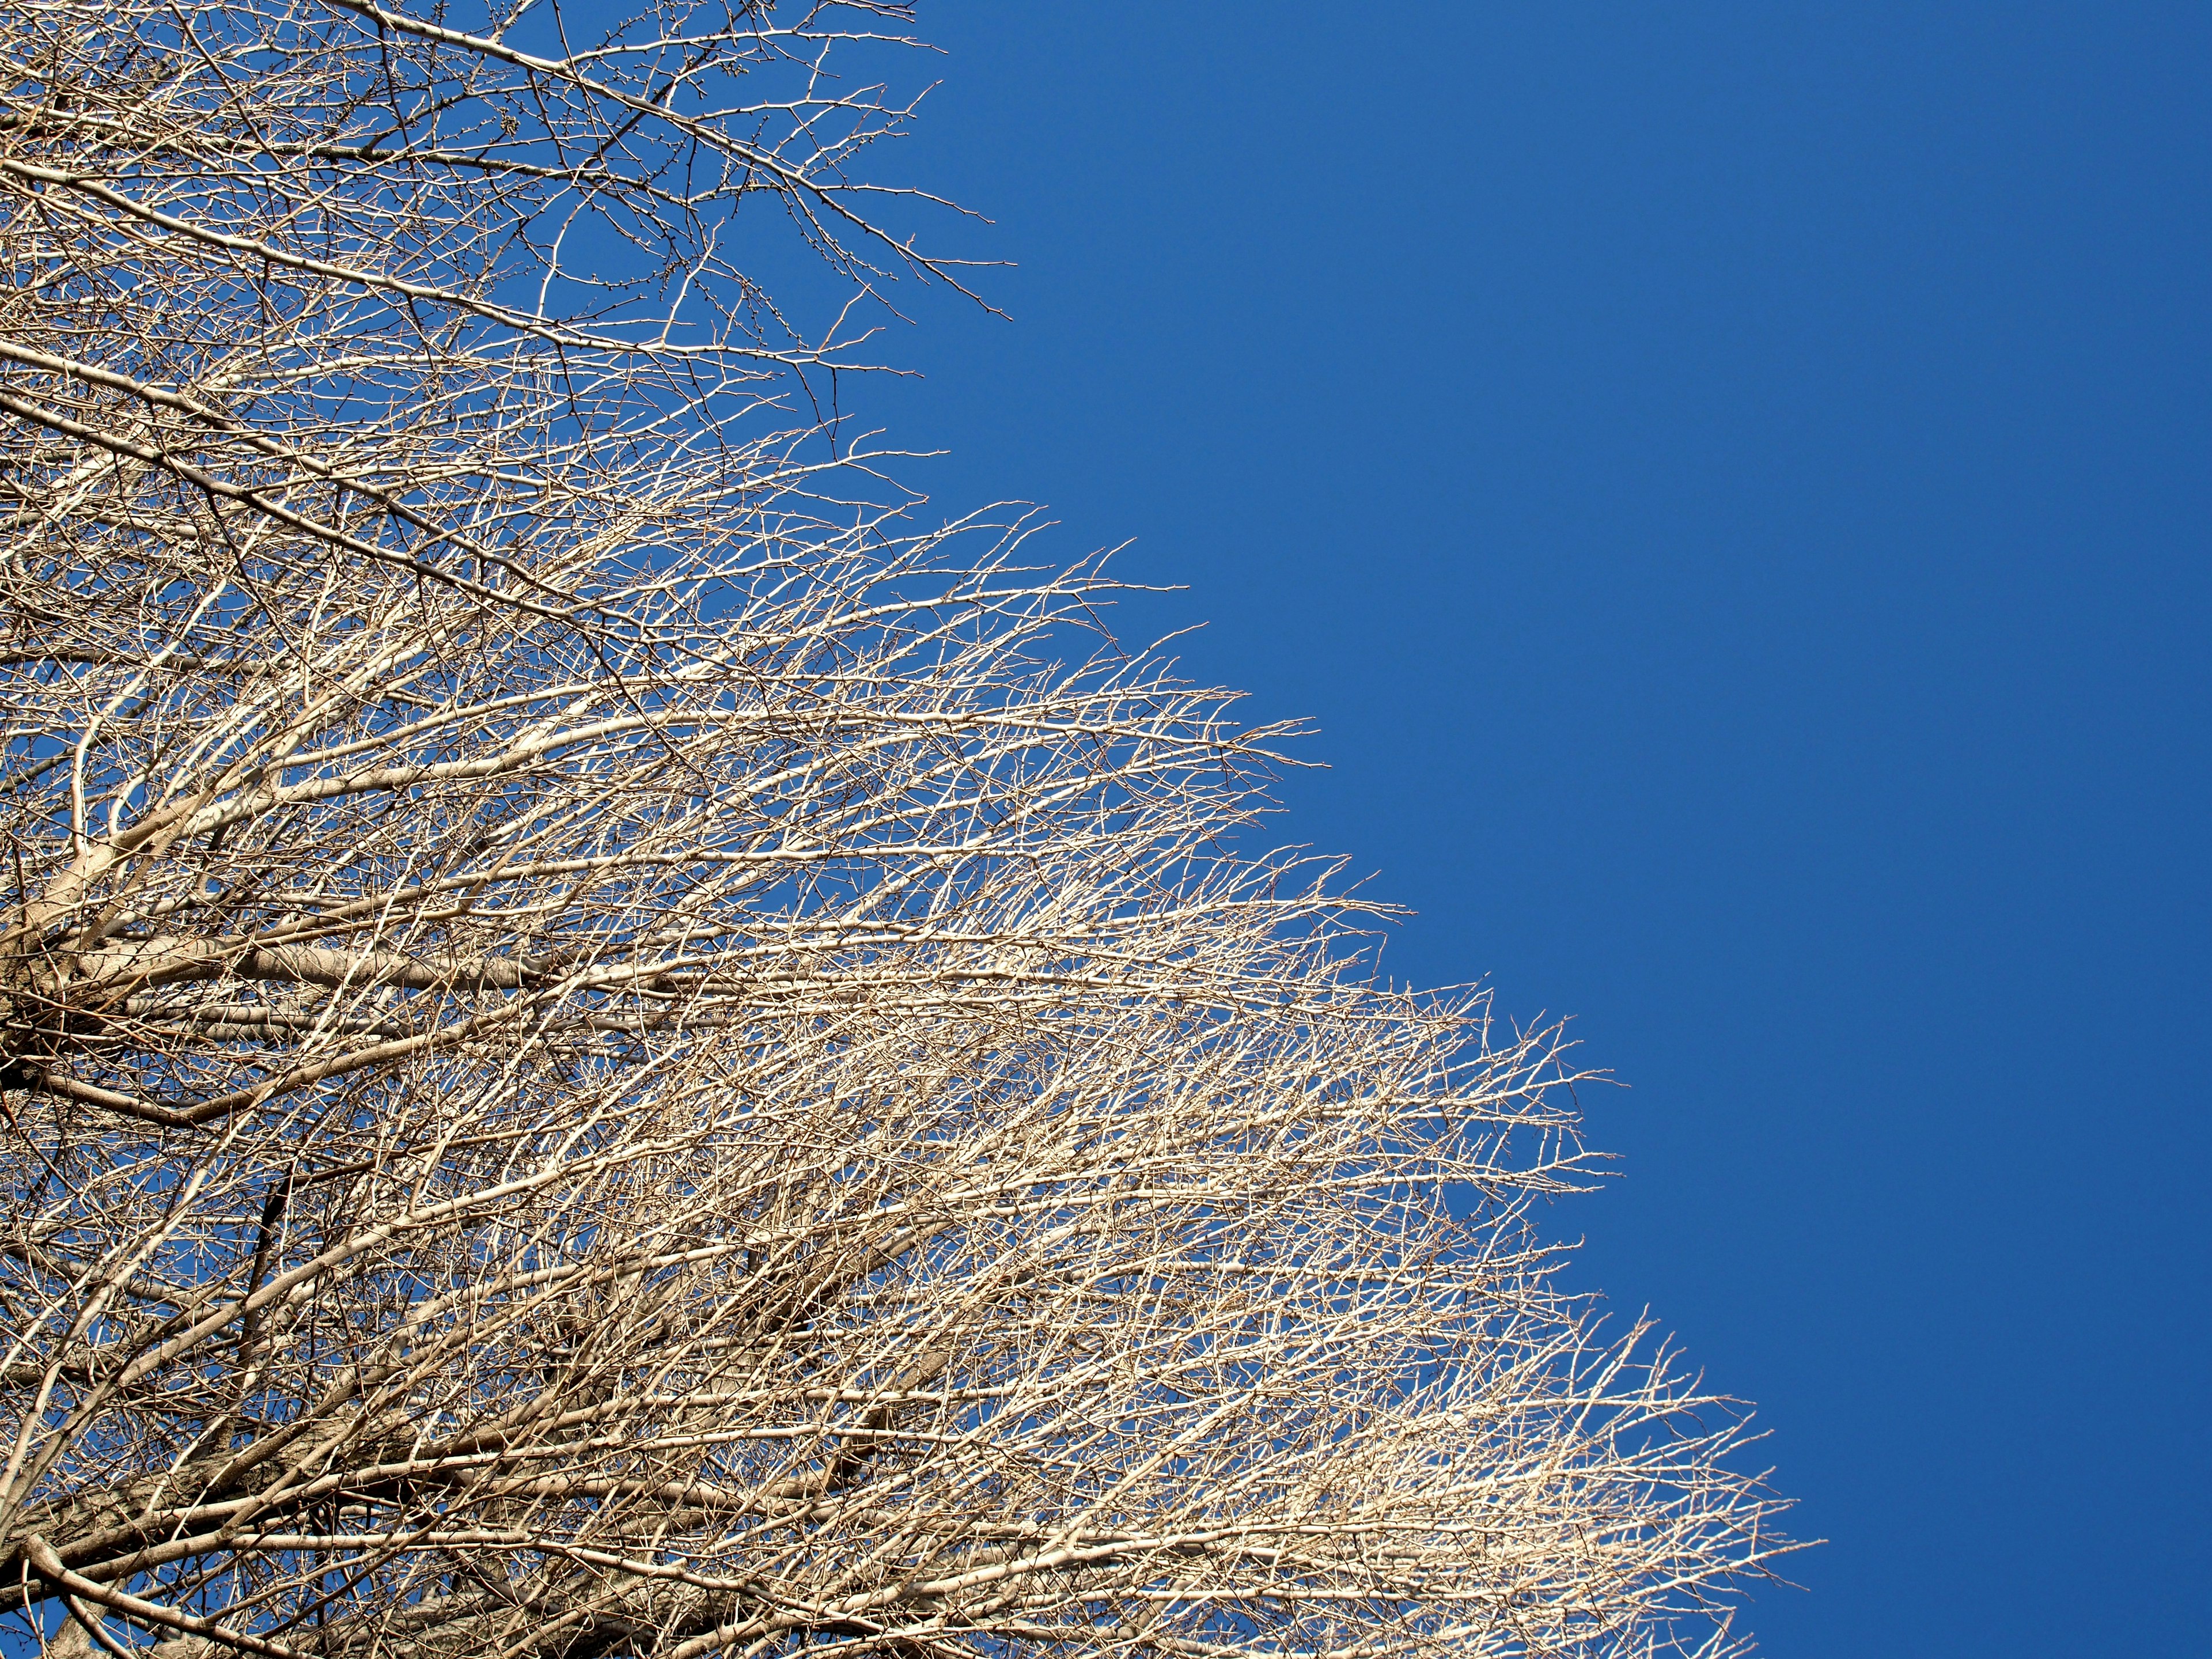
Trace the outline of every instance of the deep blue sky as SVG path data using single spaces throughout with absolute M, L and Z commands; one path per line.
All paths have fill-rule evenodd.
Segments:
M 1132 634 L 1212 618 L 1182 650 L 1194 676 L 1249 689 L 1254 716 L 1317 718 L 1282 836 L 1346 852 L 1417 910 L 1385 962 L 1427 983 L 1489 976 L 1506 1011 L 1574 1013 L 1589 1059 L 1634 1085 L 1588 1102 L 1626 1179 L 1556 1215 L 1589 1242 L 1576 1272 L 1629 1312 L 1650 1303 L 1723 1386 L 1757 1400 L 1800 1531 L 1834 1540 L 1753 1610 L 1770 1652 L 1793 1655 L 2176 1655 L 2206 1651 L 2208 1019 L 2208 228 L 2212 11 L 2200 6 L 1199 6 L 925 3 L 945 82 L 895 166 L 996 219 L 949 245 L 1019 264 L 983 279 L 1011 322 L 926 299 L 890 349 L 928 378 L 851 392 L 899 440 L 952 454 L 907 470 L 948 511 L 1009 495 L 1050 502 L 1063 554 L 1135 537 L 1122 571 L 1191 590 L 1124 614 Z

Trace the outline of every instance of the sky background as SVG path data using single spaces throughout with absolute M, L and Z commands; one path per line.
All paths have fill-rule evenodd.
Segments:
M 1018 264 L 981 280 L 1011 321 L 922 295 L 886 349 L 925 378 L 848 387 L 848 403 L 901 443 L 951 453 L 903 471 L 948 512 L 1012 495 L 1050 504 L 1061 555 L 1134 538 L 1122 574 L 1189 590 L 1123 609 L 1132 637 L 1211 619 L 1181 650 L 1192 677 L 1249 690 L 1252 718 L 1315 717 L 1281 838 L 1341 851 L 1418 914 L 1388 947 L 1391 971 L 1430 984 L 1487 977 L 1509 1014 L 1571 1013 L 1589 1060 L 1632 1085 L 1586 1100 L 1624 1179 L 1553 1213 L 1560 1234 L 1588 1236 L 1574 1278 L 1679 1331 L 1714 1383 L 1757 1401 L 1798 1532 L 1830 1538 L 1752 1616 L 1775 1655 L 2169 1655 L 2205 1651 L 2208 1083 L 2208 307 L 2212 11 L 2200 5 L 1176 5 L 924 4 L 943 83 L 891 167 L 992 216 L 939 245 Z

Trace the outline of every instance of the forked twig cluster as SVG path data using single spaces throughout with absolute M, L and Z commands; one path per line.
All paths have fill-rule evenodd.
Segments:
M 1023 524 L 921 528 L 823 411 L 886 278 L 955 279 L 890 222 L 927 199 L 867 184 L 859 163 L 909 112 L 836 67 L 899 47 L 903 7 L 666 3 L 586 43 L 551 9 L 480 15 L 363 0 L 18 3 L 0 13 L 4 792 L 0 1568 L 21 1639 L 60 1651 L 346 1656 L 1585 1654 L 1733 1650 L 1727 1588 L 1782 1549 L 1762 1488 L 1731 1465 L 1742 1424 L 1640 1330 L 1612 1338 L 1556 1283 L 1525 1212 L 1586 1170 L 1558 1030 L 1503 1033 L 1479 995 L 1415 997 L 1372 979 L 1332 869 L 1245 854 L 1276 740 L 1150 655 L 1054 665 L 1109 586 L 1097 570 L 1029 565 Z M 811 323 L 779 309 L 736 260 L 771 257 L 783 226 L 860 299 Z

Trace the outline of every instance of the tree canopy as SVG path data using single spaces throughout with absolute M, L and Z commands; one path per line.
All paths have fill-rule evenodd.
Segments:
M 556 8 L 121 2 L 0 11 L 0 381 L 6 915 L 0 981 L 7 1214 L 0 1233 L 0 1562 L 18 1636 L 58 1651 L 289 1655 L 1583 1654 L 1737 1651 L 1727 1591 L 1787 1547 L 1738 1455 L 1745 1428 L 1644 1327 L 1602 1330 L 1528 1218 L 1589 1172 L 1561 1031 L 1505 1030 L 1478 991 L 1423 996 L 1377 980 L 1361 943 L 1383 909 L 1340 889 L 1336 866 L 1249 848 L 1283 738 L 1103 629 L 1103 569 L 1044 562 L 1018 514 L 931 523 L 836 412 L 892 283 L 963 283 L 906 216 L 948 209 L 863 168 L 912 107 L 845 64 L 902 73 L 904 6 L 663 3 L 586 42 Z M 799 246 L 846 295 L 811 318 L 749 276 Z

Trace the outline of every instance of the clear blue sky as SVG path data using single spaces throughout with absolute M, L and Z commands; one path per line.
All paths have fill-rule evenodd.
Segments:
M 1722 1385 L 1757 1400 L 1801 1530 L 1835 1540 L 1801 1563 L 1809 1594 L 1762 1593 L 1754 1621 L 1777 1655 L 2153 1655 L 2206 1652 L 2208 982 L 2208 248 L 2212 9 L 2173 5 L 1083 6 L 965 0 L 923 6 L 945 82 L 895 167 L 995 218 L 954 246 L 1020 262 L 983 280 L 1010 323 L 925 299 L 890 349 L 927 379 L 853 387 L 853 402 L 906 442 L 953 453 L 908 471 L 948 510 L 1016 495 L 1051 503 L 1066 555 L 1133 536 L 1124 573 L 1191 589 L 1124 613 L 1132 634 L 1212 619 L 1182 649 L 1194 676 L 1249 689 L 1255 716 L 1318 719 L 1283 836 L 1346 852 L 1417 910 L 1385 961 L 1424 982 L 1490 977 L 1506 1011 L 1573 1012 L 1590 1059 L 1632 1085 L 1587 1103 L 1626 1179 L 1555 1215 L 1589 1241 L 1576 1272 L 1629 1312 L 1650 1303 Z

